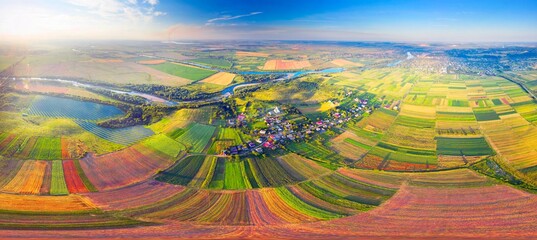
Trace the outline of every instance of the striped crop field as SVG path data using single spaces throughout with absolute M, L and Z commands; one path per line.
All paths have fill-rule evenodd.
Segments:
M 39 194 L 42 186 L 48 162 L 44 161 L 36 161 L 28 160 L 23 163 L 21 167 L 17 173 L 2 189 L 2 191 L 14 193 L 27 194 Z
M 195 123 L 189 126 L 187 130 L 176 139 L 179 142 L 185 145 L 189 148 L 189 151 L 197 153 L 203 152 L 207 145 L 211 139 L 214 133 L 216 128 L 213 126 Z
M 84 173 L 77 168 L 77 164 L 74 162 L 78 160 L 64 160 L 62 163 L 66 185 L 69 192 L 72 193 L 81 193 L 88 192 L 89 190 L 85 183 L 80 175 Z M 88 187 L 91 189 L 92 187 L 93 186 Z M 85 175 L 83 175 L 84 177 L 85 179 Z
M 198 81 L 208 77 L 216 73 L 216 71 L 201 68 L 182 64 L 165 62 L 160 64 L 150 65 L 149 66 L 157 70 L 176 76 L 191 80 L 192 81 Z
M 84 120 L 96 120 L 116 117 L 124 114 L 121 110 L 113 106 L 85 101 L 72 100 L 72 99 L 56 97 L 39 95 L 34 100 L 26 112 L 30 115 L 33 115 L 56 118 L 68 118 Z
M 92 133 L 99 137 L 112 142 L 123 145 L 131 145 L 154 134 L 154 132 L 150 129 L 140 125 L 122 128 L 116 128 L 116 129 L 100 127 L 95 123 L 88 121 L 75 121 L 78 125 L 87 131 Z
M 172 163 L 172 159 L 167 155 L 155 151 L 142 145 L 135 145 L 120 151 L 99 156 L 90 156 L 79 161 L 82 169 L 91 184 L 99 191 L 119 188 L 143 181 L 154 175 L 159 171 L 169 167 Z
M 61 141 L 59 137 L 39 137 L 35 143 L 28 158 L 34 159 L 53 160 L 58 159 L 62 159 Z
M 173 184 L 202 188 L 217 189 L 224 189 L 233 190 L 281 186 L 295 183 L 320 176 L 328 173 L 331 171 L 310 160 L 295 154 L 291 153 L 277 158 L 246 158 L 238 160 L 234 160 L 226 158 L 217 158 L 213 156 L 209 156 L 205 157 L 200 155 L 190 156 L 178 162 L 171 168 L 161 172 L 156 178 L 156 180 Z
M 52 172 L 51 183 L 50 194 L 53 195 L 65 195 L 69 194 L 69 193 L 66 182 L 65 181 L 64 172 L 62 162 L 61 160 L 54 160 L 52 164 Z
M 494 152 L 483 137 L 479 138 L 455 138 L 437 137 L 437 150 L 438 154 L 449 155 L 462 155 L 473 156 L 488 155 L 492 155 Z
M 173 158 L 178 156 L 180 152 L 186 150 L 186 147 L 182 144 L 178 142 L 163 134 L 159 134 L 146 140 L 142 143 L 143 145 L 161 152 Z

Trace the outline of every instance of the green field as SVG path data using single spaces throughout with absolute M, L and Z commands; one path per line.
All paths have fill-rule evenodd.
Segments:
M 189 151 L 199 153 L 203 151 L 213 135 L 216 128 L 217 127 L 202 124 L 194 123 L 189 126 L 186 132 L 180 135 L 176 140 L 189 148 Z
M 232 67 L 232 62 L 229 61 L 225 59 L 219 58 L 200 58 L 198 59 L 189 60 L 196 63 L 222 68 L 225 69 L 228 69 Z
M 406 148 L 402 147 L 398 147 L 398 150 L 395 150 L 388 148 L 384 145 L 378 145 L 372 149 L 369 153 L 373 155 L 378 156 L 387 160 L 391 160 L 399 162 L 413 163 L 420 164 L 437 164 L 437 157 L 428 150 L 422 150 Z
M 188 79 L 194 81 L 198 81 L 208 77 L 217 72 L 216 71 L 204 69 L 196 67 L 192 67 L 184 65 L 171 63 L 166 62 L 161 64 L 155 65 L 148 65 L 151 67 L 163 72 L 180 77 Z
M 108 141 L 126 146 L 131 145 L 154 134 L 152 130 L 142 125 L 137 125 L 128 127 L 118 128 L 107 128 L 99 126 L 95 122 L 76 120 L 75 122 L 81 127 L 87 131 L 99 137 Z
M 343 157 L 321 145 L 321 144 L 313 142 L 307 143 L 309 142 L 300 142 L 298 143 L 294 142 L 287 145 L 286 147 L 290 150 L 300 155 L 313 159 L 317 161 L 322 165 L 326 167 L 335 169 L 343 161 Z
M 460 156 L 458 155 L 474 156 L 491 155 L 495 153 L 490 147 L 484 137 L 474 138 L 455 138 L 437 137 L 437 150 L 438 154 L 447 155 L 451 155 Z
M 304 202 L 290 192 L 287 188 L 283 187 L 279 187 L 275 189 L 278 195 L 289 205 L 303 213 L 316 218 L 324 220 L 342 217 L 343 215 L 338 214 L 327 211 L 310 205 Z
M 224 187 L 225 176 L 226 164 L 226 159 L 224 158 L 218 158 L 217 160 L 216 167 L 215 169 L 211 180 L 209 186 L 210 189 L 223 189 Z
M 52 174 L 50 192 L 51 195 L 65 195 L 69 194 L 66 183 L 64 177 L 62 162 L 61 160 L 54 160 L 52 166 Z
M 182 160 L 177 164 L 171 168 L 167 170 L 160 173 L 156 178 L 156 180 L 173 184 L 181 185 L 185 185 L 189 184 L 200 169 L 205 159 L 205 156 L 198 155 L 194 156 L 190 156 Z
M 473 110 L 477 120 L 480 121 L 498 120 L 500 119 L 498 115 L 494 110 L 488 109 L 483 109 L 477 108 Z
M 220 128 L 219 131 L 218 136 L 218 140 L 232 140 L 234 145 L 244 144 L 240 136 L 239 131 L 233 128 Z
M 428 119 L 412 117 L 408 116 L 401 115 L 396 119 L 395 124 L 397 124 L 410 127 L 421 128 L 434 128 L 435 126 L 435 120 L 433 119 Z
M 248 179 L 246 175 L 244 163 L 243 161 L 239 162 L 237 162 L 227 161 L 225 165 L 224 189 L 242 189 L 251 188 L 251 186 Z
M 30 159 L 45 160 L 54 160 L 61 159 L 61 141 L 59 137 L 39 137 L 36 142 L 30 154 Z
M 357 147 L 363 148 L 363 149 L 367 150 L 371 150 L 372 148 L 371 146 L 367 145 L 350 138 L 346 138 L 345 140 L 344 138 L 344 142 L 350 143 L 351 144 Z
M 171 157 L 176 157 L 181 151 L 186 150 L 186 147 L 182 144 L 178 142 L 163 134 L 159 134 L 144 141 L 143 144 L 144 145 L 151 148 L 166 154 L 167 155 Z

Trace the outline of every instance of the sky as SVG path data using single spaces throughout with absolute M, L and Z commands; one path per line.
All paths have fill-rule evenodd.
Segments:
M 146 40 L 169 41 L 210 40 L 310 40 L 420 42 L 537 42 L 537 0 L 387 0 L 383 1 L 353 0 L 210 0 L 0 0 L 0 40 L 25 41 L 66 40 Z

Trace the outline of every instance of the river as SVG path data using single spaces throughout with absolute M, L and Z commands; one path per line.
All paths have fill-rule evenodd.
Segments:
M 74 80 L 68 80 L 56 78 L 42 78 L 38 77 L 26 78 L 13 78 L 14 81 L 28 79 L 38 81 L 51 81 L 69 84 L 77 87 L 99 89 L 111 91 L 115 93 L 133 95 L 142 97 L 153 103 L 162 103 L 169 106 L 173 106 L 184 103 L 200 102 L 210 100 L 216 100 L 233 95 L 234 91 L 239 88 L 257 85 L 263 83 L 281 81 L 293 79 L 308 74 L 313 74 L 318 73 L 323 74 L 343 72 L 344 68 L 329 68 L 322 70 L 305 70 L 294 72 L 287 72 L 284 76 L 270 81 L 260 82 L 248 82 L 235 84 L 227 87 L 221 91 L 221 95 L 212 98 L 189 101 L 172 101 L 150 94 L 133 91 L 127 91 L 91 84 L 78 82 Z M 240 74 L 282 74 L 282 72 L 237 72 Z

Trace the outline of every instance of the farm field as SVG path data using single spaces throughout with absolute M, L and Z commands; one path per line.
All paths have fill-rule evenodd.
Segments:
M 230 84 L 234 79 L 236 76 L 236 74 L 229 73 L 225 72 L 219 72 L 207 78 L 206 78 L 199 82 L 221 85 L 225 86 Z
M 143 126 L 139 125 L 130 127 L 118 128 L 114 129 L 101 127 L 94 123 L 89 121 L 75 121 L 79 126 L 97 136 L 108 141 L 116 143 L 122 145 L 130 145 L 148 137 L 154 134 L 152 130 Z
M 115 101 L 111 99 L 102 95 L 97 94 L 80 87 L 76 87 L 67 85 L 58 84 L 54 82 L 40 81 L 33 81 L 20 81 L 15 84 L 14 88 L 19 91 L 46 94 L 54 93 L 55 94 L 64 94 L 86 98 L 95 99 L 105 101 Z
M 98 190 L 105 190 L 114 189 L 130 185 L 145 180 L 154 175 L 159 171 L 171 165 L 172 161 L 168 155 L 158 153 L 151 149 L 141 145 L 135 145 L 124 150 L 99 156 L 88 156 L 80 161 L 81 168 L 91 184 Z
M 181 64 L 171 63 L 167 62 L 162 64 L 154 65 L 148 65 L 157 70 L 176 76 L 190 80 L 195 82 L 203 79 L 213 75 L 217 71 L 208 70 L 196 67 L 193 67 Z
M 295 154 L 288 154 L 277 158 L 247 158 L 238 160 L 220 157 L 206 156 L 194 155 L 196 156 L 189 156 L 181 160 L 172 167 L 160 173 L 155 179 L 159 181 L 179 185 L 201 188 L 234 190 L 281 186 L 295 183 L 326 174 L 331 171 L 307 159 Z
M 197 59 L 194 59 L 189 61 L 206 65 L 227 69 L 231 68 L 232 64 L 231 62 L 225 59 L 215 58 L 201 58 Z
M 207 15 L 198 29 L 180 25 L 167 29 L 168 41 L 93 41 L 54 47 L 54 43 L 16 48 L 0 46 L 0 62 L 5 54 L 20 56 L 21 63 L 0 73 L 0 238 L 72 238 L 78 236 L 95 239 L 124 238 L 162 239 L 175 238 L 208 239 L 421 239 L 448 238 L 537 239 L 537 133 L 537 103 L 532 94 L 536 88 L 534 48 L 530 43 L 502 44 L 491 42 L 484 45 L 462 42 L 456 44 L 416 42 L 371 42 L 240 40 L 219 41 L 211 39 L 217 28 L 226 26 L 231 34 L 243 28 L 242 21 L 254 24 L 269 15 L 269 10 L 261 12 L 216 12 Z M 122 1 L 126 11 L 143 5 L 142 14 L 154 21 L 172 13 L 160 2 Z M 204 41 L 174 39 L 202 31 L 212 31 Z M 76 81 L 82 85 L 59 82 L 43 84 L 34 77 Z M 155 102 L 137 98 L 138 94 L 170 100 Z M 253 31 L 261 37 L 274 33 L 269 27 Z M 300 18 L 301 24 L 316 22 Z M 338 31 L 327 28 L 324 34 L 334 33 Z M 229 93 L 230 85 L 241 86 Z
M 438 154 L 449 155 L 466 155 L 470 156 L 487 155 L 492 155 L 493 153 L 489 146 L 484 138 L 437 138 L 437 150 Z
M 62 50 L 43 53 L 37 53 L 29 55 L 14 68 L 14 76 L 21 77 L 30 75 L 34 77 L 48 77 L 52 76 L 69 79 L 82 79 L 98 83 L 127 84 L 145 84 L 156 83 L 168 86 L 181 86 L 189 83 L 190 80 L 157 70 L 149 66 L 126 61 L 108 60 L 93 61 L 90 57 L 78 56 L 69 49 L 62 49 Z M 27 65 L 31 65 L 29 70 Z
M 156 135 L 153 137 L 148 139 L 142 143 L 144 145 L 148 147 L 159 151 L 171 157 L 172 158 L 174 158 L 178 156 L 180 152 L 186 150 L 185 146 L 178 142 L 163 134 L 158 134 L 160 135 Z
M 263 70 L 288 70 L 301 69 L 306 68 L 311 66 L 311 63 L 307 60 L 300 60 L 302 61 L 296 60 L 285 60 L 277 59 L 275 60 L 270 60 L 266 61 L 263 67 Z
M 70 118 L 84 120 L 96 120 L 115 117 L 125 114 L 121 110 L 113 106 L 106 105 L 63 98 L 39 95 L 37 96 L 29 107 L 27 113 L 33 115 L 56 118 Z
M 212 126 L 195 123 L 189 126 L 184 133 L 183 133 L 178 137 L 175 140 L 183 144 L 187 147 L 189 151 L 198 153 L 203 152 L 205 148 L 211 139 L 214 133 L 216 128 Z

